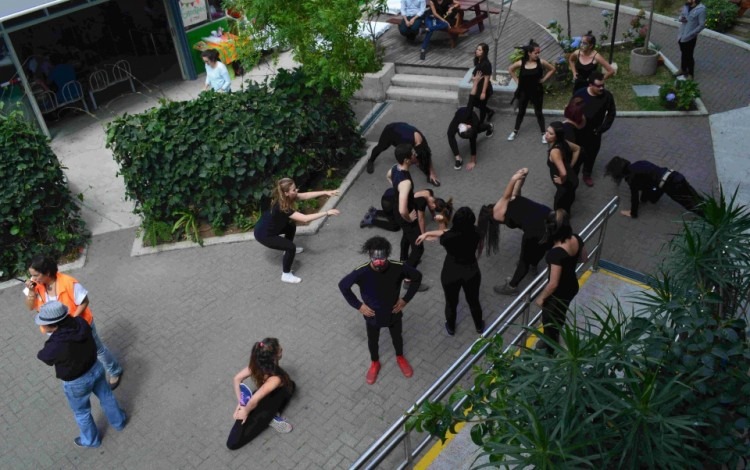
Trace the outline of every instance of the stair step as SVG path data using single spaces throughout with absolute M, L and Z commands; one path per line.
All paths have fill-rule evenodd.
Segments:
M 458 91 L 460 79 L 453 77 L 432 76 L 428 75 L 400 74 L 398 73 L 392 77 L 391 83 L 393 86 L 409 88 L 423 88 L 435 90 L 439 90 Z
M 397 74 L 422 75 L 433 76 L 451 77 L 463 78 L 469 68 L 459 68 L 426 66 L 403 64 L 396 63 L 395 66 Z
M 395 86 L 391 85 L 387 90 L 386 95 L 388 99 L 402 101 L 416 101 L 433 102 L 458 104 L 458 95 L 456 91 L 440 90 Z

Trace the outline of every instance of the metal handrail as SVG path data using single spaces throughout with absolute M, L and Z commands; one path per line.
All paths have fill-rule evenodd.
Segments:
M 409 416 L 428 400 L 435 402 L 445 398 L 483 356 L 490 345 L 486 344 L 475 353 L 471 351 L 481 338 L 475 341 L 461 355 L 418 399 L 399 419 L 395 422 L 350 466 L 350 470 L 357 470 L 362 468 L 373 469 L 379 464 L 400 444 L 404 444 L 404 460 L 395 468 L 406 469 L 425 447 L 436 438 L 429 434 L 412 449 L 410 432 L 404 431 L 404 426 Z M 523 316 L 523 325 L 529 327 L 535 324 L 539 319 L 542 311 L 538 311 L 529 319 L 533 299 L 543 290 L 547 282 L 547 267 L 536 277 L 486 329 L 483 337 L 501 335 L 507 332 L 515 323 L 519 316 Z M 579 234 L 586 243 L 598 233 L 597 242 L 593 247 L 587 247 L 590 261 L 579 265 L 576 271 L 581 273 L 588 265 L 594 272 L 598 270 L 608 220 L 616 211 L 619 205 L 619 197 L 615 196 L 600 210 Z M 526 332 L 522 330 L 509 343 L 505 350 L 515 347 L 525 338 Z M 454 406 L 454 410 L 459 408 L 463 400 Z

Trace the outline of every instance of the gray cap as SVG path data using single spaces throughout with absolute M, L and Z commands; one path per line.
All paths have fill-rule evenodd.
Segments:
M 39 313 L 35 317 L 35 323 L 38 325 L 49 325 L 57 323 L 63 320 L 68 314 L 68 308 L 58 301 L 51 301 L 53 302 L 46 303 L 42 305 Z

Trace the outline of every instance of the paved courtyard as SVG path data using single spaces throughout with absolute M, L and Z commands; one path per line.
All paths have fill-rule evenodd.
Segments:
M 367 208 L 378 203 L 392 159 L 392 150 L 378 158 L 374 175 L 362 174 L 339 203 L 342 216 L 329 218 L 317 235 L 297 239 L 306 250 L 296 258 L 294 270 L 304 281 L 296 286 L 280 283 L 280 255 L 252 242 L 176 251 L 135 258 L 129 257 L 135 228 L 95 235 L 84 267 L 71 273 L 87 287 L 100 335 L 126 368 L 123 383 L 115 393 L 131 419 L 121 434 L 109 428 L 95 404 L 95 418 L 105 432 L 100 449 L 82 450 L 72 444 L 78 432 L 53 371 L 34 358 L 44 340 L 24 308 L 19 287 L 0 291 L 0 308 L 6 320 L 0 345 L 0 459 L 3 468 L 182 469 L 261 468 L 346 468 L 405 410 L 475 337 L 465 302 L 461 303 L 456 337 L 448 337 L 443 328 L 443 300 L 439 278 L 444 252 L 436 243 L 428 245 L 421 268 L 431 289 L 418 295 L 406 309 L 404 325 L 405 353 L 416 373 L 406 380 L 398 370 L 387 333 L 381 339 L 382 370 L 375 386 L 365 385 L 364 375 L 369 363 L 364 326 L 359 314 L 348 306 L 337 290 L 338 279 L 366 260 L 358 251 L 365 238 L 376 234 L 388 237 L 397 247 L 398 235 L 373 229 L 360 229 L 358 223 Z M 495 116 L 496 137 L 479 139 L 479 162 L 475 171 L 454 171 L 445 133 L 455 107 L 442 104 L 391 103 L 365 137 L 374 142 L 387 122 L 406 120 L 425 132 L 443 185 L 435 193 L 478 211 L 481 204 L 494 203 L 511 174 L 522 165 L 532 169 L 523 194 L 550 205 L 554 191 L 545 166 L 546 149 L 539 140 L 533 116 L 527 116 L 516 142 L 503 140 L 512 127 L 512 115 Z M 718 185 L 709 117 L 682 118 L 619 118 L 607 134 L 594 172 L 595 188 L 580 187 L 574 207 L 573 225 L 581 228 L 613 195 L 627 196 L 627 189 L 602 178 L 604 164 L 615 154 L 634 160 L 643 158 L 681 170 L 699 191 L 712 192 Z M 278 435 L 270 429 L 240 451 L 230 452 L 224 447 L 235 403 L 231 377 L 247 363 L 251 345 L 266 336 L 278 336 L 285 350 L 282 364 L 298 384 L 298 392 L 285 413 L 295 428 L 291 434 Z M 646 205 L 637 221 L 615 216 L 610 223 L 603 258 L 637 271 L 649 272 L 657 266 L 662 246 L 677 229 L 682 208 L 665 197 L 657 206 Z M 503 230 L 500 253 L 480 260 L 484 280 L 480 297 L 488 319 L 494 318 L 508 302 L 494 294 L 491 289 L 513 271 L 521 233 Z M 726 111 L 730 105 L 719 96 L 706 100 L 710 111 Z M 424 175 L 414 171 L 416 187 L 426 187 Z M 469 147 L 462 141 L 461 149 L 465 157 Z M 707 52 L 700 42 L 697 54 Z M 738 64 L 746 74 L 750 66 Z

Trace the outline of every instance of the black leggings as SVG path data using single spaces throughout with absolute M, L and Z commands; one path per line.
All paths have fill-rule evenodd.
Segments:
M 595 161 L 601 148 L 601 134 L 596 134 L 590 129 L 585 129 L 581 134 L 581 142 L 578 143 L 582 148 L 583 166 L 583 176 L 590 176 L 592 173 Z
M 479 299 L 479 294 L 481 282 L 481 272 L 477 264 L 467 265 L 460 265 L 451 263 L 444 265 L 441 276 L 441 282 L 443 287 L 445 298 L 445 316 L 447 324 L 451 330 L 455 330 L 458 303 L 460 290 L 464 289 L 465 298 L 469 306 L 470 310 L 476 329 L 482 329 L 483 314 Z
M 575 186 L 569 182 L 566 182 L 562 184 L 554 184 L 556 188 L 556 192 L 554 198 L 554 210 L 563 209 L 570 215 L 573 202 L 575 201 Z M 569 174 L 568 177 L 574 176 Z
M 563 299 L 550 296 L 544 303 L 542 310 L 542 318 L 544 329 L 544 334 L 554 341 L 559 343 L 560 329 L 564 326 L 569 305 L 573 299 Z
M 674 171 L 669 177 L 663 186 L 663 190 L 668 196 L 687 210 L 692 212 L 702 217 L 704 214 L 703 209 L 698 206 L 703 202 L 703 198 L 698 193 L 687 181 L 681 173 Z
M 392 314 L 391 324 L 388 327 L 393 345 L 397 356 L 403 356 L 402 320 L 402 313 Z M 368 339 L 368 347 L 372 362 L 379 361 L 379 340 L 381 327 L 366 324 L 367 335 Z
M 243 425 L 240 420 L 236 420 L 230 432 L 226 445 L 229 450 L 236 450 L 242 447 L 251 441 L 270 425 L 269 424 L 276 414 L 281 413 L 288 403 L 295 388 L 294 382 L 291 382 L 288 390 L 282 387 L 277 388 L 259 402 L 256 408 L 251 411 Z
M 386 125 L 379 138 L 377 145 L 374 147 L 368 160 L 370 162 L 374 162 L 377 157 L 384 151 L 393 146 L 395 147 L 404 143 L 409 143 L 413 144 L 413 142 L 404 142 L 393 128 L 398 124 L 394 123 Z M 429 178 L 429 173 L 431 162 L 431 158 L 421 152 L 418 158 L 419 167 Z M 427 145 L 425 140 L 421 145 Z
M 396 232 L 400 230 L 400 227 L 394 218 L 394 198 L 386 192 L 381 198 L 381 206 L 382 210 L 378 210 L 372 220 L 372 225 L 389 231 Z M 408 251 L 408 242 L 406 248 Z
M 677 41 L 681 52 L 681 71 L 692 76 L 694 73 L 695 62 L 694 57 L 694 51 L 696 46 L 697 40 L 697 36 L 690 41 L 682 42 Z
M 284 237 L 279 235 L 267 237 L 255 238 L 258 242 L 267 247 L 276 250 L 284 251 L 282 266 L 283 273 L 287 273 L 291 272 L 291 268 L 295 257 L 296 246 L 293 242 L 296 231 L 296 225 L 292 222 L 290 222 L 282 233 Z
M 518 113 L 516 119 L 514 131 L 517 132 L 520 130 L 520 126 L 525 116 L 528 104 L 531 101 L 534 107 L 534 111 L 541 133 L 545 133 L 546 132 L 544 116 L 542 111 L 543 105 L 543 92 L 540 85 L 539 91 L 531 93 L 522 91 L 519 95 Z
M 475 95 L 470 95 L 467 105 L 467 115 L 471 115 L 472 111 L 475 106 L 480 110 L 479 119 L 480 124 L 484 122 L 486 118 L 488 111 L 494 112 L 487 105 L 488 102 L 492 95 L 493 94 L 485 95 L 487 97 L 483 100 L 480 99 L 481 93 L 480 91 Z
M 547 243 L 541 245 L 538 237 L 523 235 L 522 242 L 521 251 L 515 272 L 509 283 L 510 287 L 516 287 L 527 274 L 530 266 L 537 266 L 540 261 L 551 246 Z
M 399 223 L 402 231 L 402 236 L 400 244 L 401 251 L 400 254 L 400 260 L 411 267 L 416 268 L 418 265 L 424 252 L 424 248 L 423 244 L 416 244 L 417 239 L 421 233 L 419 225 L 417 221 L 406 223 L 400 215 L 394 215 L 400 219 Z

